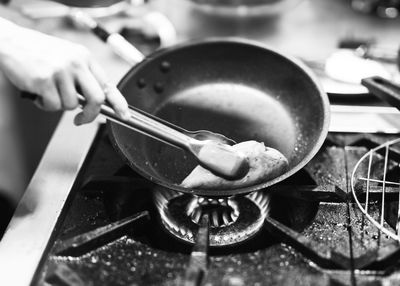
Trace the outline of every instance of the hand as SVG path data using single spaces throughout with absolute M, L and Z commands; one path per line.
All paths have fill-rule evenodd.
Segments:
M 126 101 L 119 91 L 110 84 L 104 72 L 96 62 L 91 58 L 88 50 L 83 46 L 18 26 L 4 20 L 0 19 L 0 55 L 0 68 L 9 80 L 20 89 L 40 96 L 35 102 L 41 109 L 52 111 L 63 109 L 68 110 L 75 109 L 78 105 L 77 86 L 87 102 L 82 111 L 75 117 L 75 124 L 79 125 L 93 121 L 98 114 L 102 103 L 107 100 L 121 118 L 128 118 L 128 106 Z

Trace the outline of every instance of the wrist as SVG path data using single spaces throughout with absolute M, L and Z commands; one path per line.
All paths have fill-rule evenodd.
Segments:
M 10 38 L 13 34 L 20 29 L 22 28 L 10 21 L 0 17 L 0 40 L 2 40 Z M 0 44 L 1 47 L 3 42 L 3 41 L 1 41 Z
M 0 17 L 0 66 L 4 60 L 12 50 L 12 44 L 18 36 L 19 31 L 23 28 L 13 23 L 12 22 Z

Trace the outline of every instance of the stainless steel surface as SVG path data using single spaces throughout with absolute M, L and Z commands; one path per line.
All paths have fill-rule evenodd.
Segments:
M 329 128 L 329 132 L 344 132 L 367 133 L 377 133 L 396 134 L 400 132 L 400 113 L 396 108 L 383 106 L 371 106 L 349 105 L 331 105 L 331 122 Z
M 33 177 L 10 223 L 4 236 L 0 242 L 0 265 L 1 269 L 0 285 L 26 286 L 31 283 L 56 223 L 60 215 L 73 184 L 90 147 L 98 129 L 98 125 L 94 123 L 78 128 L 72 124 L 74 113 L 70 112 L 64 114 Z

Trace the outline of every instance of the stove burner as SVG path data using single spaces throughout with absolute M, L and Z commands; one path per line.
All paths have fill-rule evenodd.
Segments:
M 269 212 L 269 207 L 270 197 L 260 191 L 244 196 L 239 196 L 226 198 L 212 199 L 185 194 L 180 193 L 159 187 L 154 190 L 154 197 L 156 206 L 160 215 L 162 224 L 169 233 L 182 240 L 193 244 L 198 230 L 201 217 L 206 213 L 210 218 L 210 246 L 218 247 L 232 245 L 242 242 L 254 236 L 261 228 L 265 219 Z
M 191 217 L 192 221 L 197 224 L 199 224 L 201 218 L 204 214 L 208 214 L 210 218 L 211 222 L 211 228 L 224 227 L 230 225 L 236 221 L 239 216 L 239 211 L 238 206 L 236 201 L 231 198 L 219 198 L 219 199 L 194 196 L 190 203 L 188 205 L 186 214 Z

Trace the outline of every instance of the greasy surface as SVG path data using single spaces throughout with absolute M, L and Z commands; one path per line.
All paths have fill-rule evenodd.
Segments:
M 387 283 L 384 285 L 398 285 L 398 255 L 392 260 L 386 260 L 385 264 L 373 263 L 376 259 L 376 252 L 385 249 L 386 253 L 397 253 L 398 245 L 385 237 L 378 235 L 375 228 L 362 219 L 361 213 L 346 195 L 347 191 L 346 176 L 348 166 L 354 165 L 354 160 L 367 149 L 365 142 L 349 135 L 344 139 L 331 134 L 319 153 L 307 166 L 307 172 L 303 170 L 282 184 L 281 195 L 274 192 L 271 202 L 271 216 L 300 233 L 315 246 L 316 251 L 321 255 L 329 252 L 347 263 L 345 268 L 335 267 L 321 267 L 318 260 L 311 257 L 310 252 L 288 243 L 285 237 L 263 230 L 251 240 L 237 246 L 210 250 L 210 264 L 204 281 L 205 285 L 372 285 L 369 283 Z M 49 282 L 55 267 L 61 267 L 70 276 L 79 278 L 86 285 L 178 285 L 183 281 L 188 264 L 191 246 L 175 240 L 161 228 L 151 201 L 151 184 L 147 184 L 120 161 L 113 151 L 108 141 L 103 138 L 99 143 L 75 190 L 71 196 L 71 207 L 66 210 L 65 220 L 61 222 L 55 234 L 57 244 L 68 238 L 146 209 L 150 211 L 150 221 L 142 227 L 134 227 L 124 235 L 109 243 L 100 244 L 73 255 L 55 255 L 51 249 L 38 276 L 37 285 L 59 285 Z M 299 199 L 307 189 L 303 187 L 313 185 L 315 182 L 333 184 L 336 190 L 329 187 L 323 188 L 324 196 L 322 201 L 309 201 L 320 196 L 322 191 Z M 104 179 L 114 174 L 114 182 L 101 184 L 85 183 L 96 181 L 99 177 Z M 353 147 L 342 149 L 343 142 Z M 127 184 L 120 178 L 129 178 Z M 291 192 L 297 192 L 297 198 Z
M 201 189 L 185 189 L 179 185 L 197 164 L 194 158 L 185 152 L 154 140 L 136 132 L 131 132 L 114 124 L 110 124 L 115 146 L 133 169 L 155 183 L 174 190 L 209 196 L 243 194 L 258 190 L 282 180 L 297 171 L 310 160 L 322 144 L 328 130 L 329 116 L 328 99 L 310 73 L 295 61 L 274 51 L 255 43 L 236 39 L 209 39 L 209 40 L 183 44 L 159 51 L 127 73 L 118 86 L 130 105 L 137 107 L 188 130 L 199 130 L 204 129 L 223 134 L 237 142 L 252 140 L 263 142 L 268 146 L 278 149 L 286 156 L 289 162 L 288 170 L 273 180 L 261 182 L 253 186 L 220 191 Z M 161 68 L 167 64 L 170 66 L 168 70 Z M 272 69 L 274 73 L 264 73 Z
M 239 152 L 245 156 L 249 165 L 249 171 L 243 178 L 235 180 L 227 180 L 214 174 L 201 166 L 197 166 L 183 181 L 180 185 L 186 188 L 203 189 L 224 189 L 244 187 L 253 185 L 263 181 L 272 180 L 286 171 L 288 167 L 288 162 L 284 155 L 275 149 L 267 147 L 262 142 L 250 141 L 245 141 L 232 146 L 235 151 Z
M 325 148 L 323 152 L 319 152 L 312 160 L 313 164 L 308 164 L 305 168 L 308 172 L 314 181 L 319 185 L 333 185 L 338 187 L 341 191 L 347 192 L 346 178 L 346 174 L 345 172 L 346 168 L 344 159 L 344 152 L 343 148 L 333 146 L 329 148 Z

